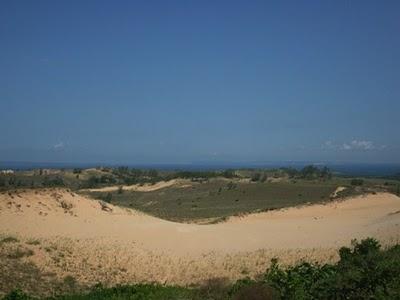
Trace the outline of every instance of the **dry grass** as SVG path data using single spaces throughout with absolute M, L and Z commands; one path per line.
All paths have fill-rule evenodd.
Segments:
M 282 265 L 292 265 L 300 260 L 318 262 L 333 262 L 337 260 L 337 249 L 349 243 L 351 238 L 359 237 L 360 233 L 368 236 L 372 234 L 385 240 L 391 234 L 399 239 L 398 224 L 399 198 L 388 194 L 377 194 L 328 204 L 278 210 L 232 218 L 223 223 L 208 225 L 180 224 L 158 219 L 130 210 L 88 199 L 67 191 L 51 189 L 21 192 L 19 197 L 10 198 L 7 194 L 0 194 L 0 229 L 11 234 L 3 235 L 0 243 L 1 253 L 0 291 L 8 291 L 19 286 L 19 279 L 24 289 L 39 293 L 45 284 L 53 290 L 71 290 L 101 282 L 107 285 L 156 282 L 163 284 L 198 285 L 212 278 L 222 278 L 229 282 L 249 276 L 255 278 L 269 267 L 272 258 L 278 257 Z M 59 203 L 63 201 L 72 205 L 73 215 L 66 214 Z M 111 210 L 103 210 L 105 204 Z M 51 195 L 55 192 L 59 193 L 57 197 Z M 210 289 L 224 288 L 209 286 Z

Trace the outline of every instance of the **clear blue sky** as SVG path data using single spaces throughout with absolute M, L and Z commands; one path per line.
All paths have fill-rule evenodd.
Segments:
M 181 1 L 0 1 L 0 161 L 114 162 L 121 163 L 178 163 L 198 161 L 270 161 L 293 160 L 371 162 L 400 162 L 400 1 Z

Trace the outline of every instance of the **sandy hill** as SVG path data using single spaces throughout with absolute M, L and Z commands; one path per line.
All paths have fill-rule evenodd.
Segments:
M 159 219 L 130 209 L 125 209 L 79 195 L 63 189 L 43 189 L 0 193 L 0 234 L 17 236 L 21 241 L 36 239 L 41 242 L 31 246 L 35 254 L 28 258 L 44 270 L 54 272 L 61 275 L 72 274 L 83 282 L 92 283 L 99 281 L 114 283 L 145 281 L 156 281 L 182 284 L 196 282 L 212 277 L 225 277 L 233 279 L 247 275 L 254 275 L 265 270 L 271 258 L 277 256 L 285 263 L 292 263 L 301 258 L 323 261 L 336 260 L 336 249 L 341 246 L 348 245 L 353 238 L 375 237 L 386 243 L 400 241 L 400 197 L 385 193 L 357 197 L 340 202 L 336 201 L 325 205 L 313 205 L 230 218 L 227 222 L 210 225 L 182 224 Z

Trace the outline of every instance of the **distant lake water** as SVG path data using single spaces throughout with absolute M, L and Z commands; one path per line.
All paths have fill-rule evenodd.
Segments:
M 306 161 L 298 162 L 291 162 L 283 161 L 281 162 L 199 162 L 183 164 L 131 164 L 83 163 L 61 163 L 39 162 L 0 162 L 0 169 L 24 170 L 42 168 L 87 168 L 101 166 L 107 167 L 126 166 L 133 168 L 167 170 L 189 170 L 193 171 L 210 170 L 219 170 L 233 168 L 273 168 L 290 167 L 300 169 L 306 165 L 313 164 L 319 166 L 326 166 L 336 173 L 343 175 L 360 176 L 380 176 L 400 174 L 400 164 L 378 163 L 351 163 L 315 162 Z

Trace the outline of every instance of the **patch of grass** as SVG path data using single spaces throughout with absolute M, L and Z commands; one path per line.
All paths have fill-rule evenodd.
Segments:
M 0 244 L 7 243 L 16 243 L 20 241 L 16 238 L 12 236 L 7 236 L 9 237 L 5 237 L 0 240 Z
M 27 241 L 26 240 L 26 244 L 31 245 L 40 245 L 40 241 L 36 239 L 31 239 Z
M 16 290 L 14 290 L 6 295 L 1 299 L 6 300 L 31 300 L 35 299 L 35 298 L 28 295 L 22 291 L 18 289 Z
M 36 265 L 31 262 L 25 262 L 24 260 L 14 259 L 10 258 L 2 253 L 0 260 L 0 289 L 1 293 L 10 293 L 3 299 L 33 299 L 20 291 L 22 290 L 31 295 L 42 296 L 48 294 L 51 289 L 51 291 L 56 290 L 54 274 L 46 273 L 48 274 L 43 273 Z
M 70 211 L 68 210 L 72 209 L 73 205 L 72 204 L 67 202 L 63 200 L 60 202 L 61 209 L 62 208 L 67 211 Z
M 76 287 L 77 283 L 76 279 L 72 276 L 71 275 L 67 275 L 66 277 L 65 275 L 63 282 L 64 280 L 64 284 L 66 284 L 70 289 L 74 289 Z
M 19 259 L 23 257 L 28 257 L 33 255 L 34 253 L 34 251 L 30 249 L 26 249 L 19 247 L 13 251 L 7 254 L 8 258 L 15 259 Z

